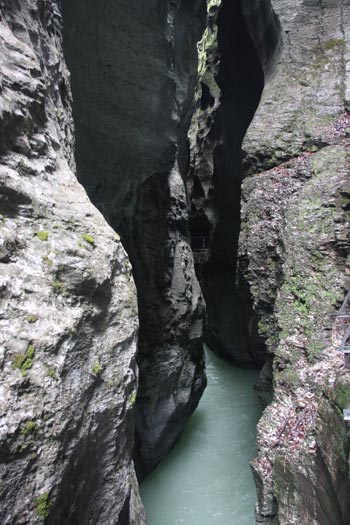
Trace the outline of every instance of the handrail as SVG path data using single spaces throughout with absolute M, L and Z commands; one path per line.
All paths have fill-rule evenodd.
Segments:
M 345 368 L 350 368 L 350 344 L 347 343 L 350 337 L 350 324 L 349 324 L 338 348 L 338 352 L 343 352 Z M 350 304 L 349 305 L 350 297 L 350 289 L 349 289 L 341 306 L 336 317 L 350 317 L 350 312 L 345 314 L 345 310 L 349 308 Z M 346 426 L 349 427 L 350 425 L 350 408 L 348 408 L 343 410 L 343 419 Z
M 345 346 L 346 346 L 346 343 L 350 336 L 350 326 L 349 326 L 346 331 L 343 337 L 339 347 L 338 346 L 338 351 L 343 351 Z
M 350 323 L 345 333 L 342 338 L 340 344 L 337 349 L 339 352 L 343 352 L 344 356 L 345 366 L 350 368 L 350 361 L 349 356 L 350 344 L 346 344 L 350 338 Z M 344 313 L 344 310 L 350 305 L 349 300 L 350 302 L 350 289 L 349 289 L 341 306 L 336 316 L 337 318 L 342 317 L 346 318 L 350 317 L 350 312 Z
M 209 248 L 210 238 L 209 236 L 195 236 L 191 238 L 192 251 L 195 252 L 201 252 L 208 251 Z
M 339 310 L 339 314 L 343 314 L 344 310 L 345 310 L 346 306 L 349 306 L 350 296 L 350 289 L 349 289 L 343 302 L 342 305 Z

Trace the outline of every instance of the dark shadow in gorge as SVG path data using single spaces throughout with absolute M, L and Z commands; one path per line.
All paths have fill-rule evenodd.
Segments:
M 249 28 L 243 14 L 240 0 L 232 1 L 224 0 L 217 19 L 220 66 L 216 80 L 221 92 L 220 106 L 215 113 L 215 119 L 204 148 L 212 148 L 213 172 L 211 187 L 206 198 L 200 180 L 205 181 L 206 174 L 195 170 L 189 175 L 192 180 L 192 214 L 190 226 L 194 251 L 199 238 L 203 239 L 209 254 L 208 260 L 197 265 L 197 271 L 206 300 L 208 319 L 205 337 L 207 342 L 217 353 L 230 359 L 240 366 L 262 366 L 265 356 L 265 346 L 257 331 L 257 322 L 251 304 L 249 287 L 240 292 L 237 288 L 237 253 L 240 228 L 240 208 L 242 172 L 241 147 L 244 136 L 258 106 L 264 86 L 265 78 L 262 62 L 267 69 L 276 58 L 275 50 L 280 45 L 279 25 L 271 9 L 270 2 L 260 2 L 256 7 L 254 27 L 254 16 L 249 19 Z M 202 108 L 213 103 L 203 90 Z M 256 48 L 257 44 L 261 46 L 259 57 Z M 263 27 L 259 27 L 259 13 L 261 22 Z
M 73 110 L 76 132 L 76 158 L 78 177 L 95 205 L 100 209 L 111 225 L 119 232 L 132 264 L 134 279 L 137 287 L 140 327 L 138 355 L 139 389 L 135 410 L 139 475 L 148 473 L 172 447 L 180 435 L 188 418 L 196 407 L 206 384 L 202 343 L 204 303 L 194 269 L 188 234 L 188 214 L 183 176 L 188 167 L 187 132 L 193 109 L 193 98 L 197 77 L 197 57 L 196 44 L 204 29 L 206 10 L 205 0 L 193 0 L 189 2 L 122 0 L 97 2 L 93 0 L 62 0 L 65 56 L 70 70 L 74 100 Z

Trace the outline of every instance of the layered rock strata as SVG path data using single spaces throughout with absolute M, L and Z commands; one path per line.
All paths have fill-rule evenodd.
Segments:
M 0 474 L 1 478 L 0 521 L 3 525 L 46 524 L 143 524 L 145 520 L 139 498 L 132 459 L 134 426 L 133 417 L 137 385 L 136 353 L 137 315 L 137 300 L 129 261 L 118 237 L 91 203 L 75 176 L 70 81 L 62 51 L 62 19 L 55 1 L 3 0 L 0 4 L 0 196 L 0 355 L 1 371 Z
M 139 353 L 140 385 L 136 406 L 137 457 L 141 476 L 148 472 L 174 444 L 198 402 L 205 385 L 202 337 L 204 302 L 195 274 L 188 232 L 188 213 L 184 177 L 188 169 L 187 131 L 192 117 L 194 92 L 197 81 L 197 43 L 204 29 L 206 14 L 205 0 L 180 1 L 128 0 L 101 3 L 83 0 L 74 2 L 63 0 L 66 56 L 72 75 L 77 142 L 76 154 L 79 177 L 94 202 L 118 231 L 130 257 L 137 286 L 140 322 Z
M 240 190 L 242 178 L 241 165 L 241 147 L 243 138 L 258 105 L 265 80 L 274 68 L 280 49 L 280 32 L 278 20 L 272 9 L 269 1 L 252 2 L 228 1 L 223 0 L 210 3 L 208 28 L 200 44 L 200 80 L 197 90 L 197 108 L 193 118 L 189 134 L 191 157 L 188 185 L 191 203 L 191 219 L 190 226 L 193 248 L 197 263 L 197 270 L 207 303 L 208 317 L 206 336 L 208 343 L 216 352 L 229 358 L 241 365 L 262 364 L 264 347 L 251 342 L 250 332 L 245 320 L 236 285 L 237 246 L 240 226 Z
M 259 318 L 258 328 L 267 345 L 268 355 L 259 386 L 260 393 L 269 404 L 258 426 L 259 455 L 252 465 L 258 491 L 257 523 L 286 525 L 297 524 L 347 524 L 350 518 L 349 491 L 349 435 L 344 424 L 343 410 L 350 406 L 350 373 L 344 366 L 344 357 L 337 350 L 349 320 L 334 317 L 349 286 L 349 225 L 350 119 L 347 110 L 349 106 L 349 33 L 350 1 L 319 2 L 306 0 L 293 4 L 277 0 L 273 4 L 282 24 L 284 47 L 277 73 L 265 89 L 260 106 L 244 142 L 245 172 L 251 175 L 243 184 L 242 229 L 240 238 L 239 275 L 242 299 L 246 310 Z M 252 304 L 248 301 L 247 287 L 251 292 Z

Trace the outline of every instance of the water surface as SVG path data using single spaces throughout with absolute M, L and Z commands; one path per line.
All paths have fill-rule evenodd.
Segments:
M 182 437 L 171 453 L 141 485 L 141 494 L 146 510 L 149 525 L 254 525 L 255 488 L 248 461 L 256 455 L 255 439 L 257 422 L 261 412 L 253 387 L 257 380 L 257 371 L 237 369 L 207 350 L 207 365 L 208 385 L 197 410 L 192 417 Z

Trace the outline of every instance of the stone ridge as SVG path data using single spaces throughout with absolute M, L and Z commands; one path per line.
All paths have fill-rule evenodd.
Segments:
M 46 524 L 145 524 L 143 508 L 139 498 L 133 463 L 133 415 L 137 384 L 137 372 L 135 360 L 138 323 L 136 294 L 129 261 L 118 237 L 91 203 L 75 176 L 73 127 L 69 76 L 62 53 L 62 18 L 54 1 L 2 0 L 0 11 L 0 295 L 0 355 L 1 371 L 0 474 L 1 478 L 0 521 L 3 525 Z
M 343 357 L 336 351 L 345 327 L 332 323 L 331 314 L 342 299 L 349 275 L 348 247 L 349 236 L 346 224 L 348 214 L 349 182 L 349 145 L 345 142 L 302 157 L 258 176 L 249 178 L 243 184 L 242 228 L 240 242 L 240 276 L 248 281 L 254 301 L 254 310 L 259 316 L 259 330 L 273 356 L 273 376 L 274 396 L 258 427 L 259 457 L 253 464 L 259 495 L 259 523 L 273 523 L 276 514 L 280 523 L 308 523 L 315 519 L 317 523 L 327 523 L 332 516 L 341 516 L 344 521 L 349 511 L 345 494 L 349 487 L 346 475 L 346 434 L 342 419 L 342 410 L 350 399 L 350 379 L 345 370 Z M 307 482 L 315 500 L 327 502 L 324 518 L 315 504 L 303 498 L 302 490 Z M 266 395 L 266 379 L 270 376 L 268 359 L 258 390 Z M 281 460 L 289 472 L 288 476 L 280 471 L 278 465 Z M 297 469 L 302 463 L 304 480 L 298 479 Z M 348 392 L 344 399 L 339 398 L 337 392 Z M 321 469 L 320 456 L 328 458 Z M 325 482 L 314 485 L 314 478 Z M 329 434 L 334 435 L 333 443 L 329 442 Z

